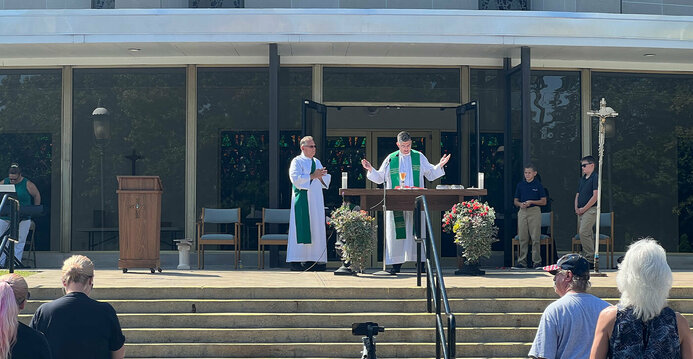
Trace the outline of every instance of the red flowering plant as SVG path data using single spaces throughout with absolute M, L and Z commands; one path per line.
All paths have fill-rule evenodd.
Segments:
M 375 246 L 376 223 L 374 218 L 365 211 L 361 210 L 352 210 L 347 203 L 342 205 L 331 213 L 329 225 L 333 225 L 338 234 L 341 244 L 342 260 L 346 263 L 350 263 L 353 269 L 363 272 L 370 260 L 370 258 Z
M 463 250 L 462 256 L 471 264 L 478 263 L 481 257 L 489 258 L 491 254 L 491 244 L 499 240 L 497 239 L 498 229 L 495 224 L 495 210 L 485 202 L 480 202 L 476 200 L 471 200 L 455 204 L 450 210 L 445 212 L 442 220 L 443 224 L 443 231 L 454 234 L 454 240 Z

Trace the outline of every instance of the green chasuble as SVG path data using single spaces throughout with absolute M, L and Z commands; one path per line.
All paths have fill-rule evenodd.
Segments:
M 309 213 L 308 198 L 308 190 L 300 189 L 293 185 L 292 184 L 294 195 L 294 217 L 296 228 L 297 243 L 302 244 L 311 244 L 310 211 Z M 315 159 L 312 158 L 310 175 L 314 173 L 316 169 Z M 312 183 L 312 178 L 309 183 Z
M 392 187 L 395 188 L 397 183 L 400 181 L 399 168 L 399 151 L 395 151 L 389 155 L 390 162 L 389 167 L 389 173 Z M 410 154 L 412 163 L 413 181 L 414 187 L 420 187 L 420 172 L 421 164 L 420 159 L 421 153 L 412 149 Z M 395 223 L 396 239 L 406 239 L 406 227 L 404 217 L 404 213 L 401 211 L 393 211 L 394 221 Z

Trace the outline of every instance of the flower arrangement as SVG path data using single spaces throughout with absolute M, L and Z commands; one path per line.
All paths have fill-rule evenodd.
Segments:
M 476 200 L 471 200 L 455 204 L 450 211 L 446 211 L 442 219 L 444 232 L 454 233 L 454 239 L 455 243 L 462 247 L 463 251 L 462 255 L 469 263 L 473 264 L 478 263 L 481 257 L 489 258 L 491 254 L 491 244 L 499 240 L 497 238 L 498 229 L 495 225 L 495 210 L 485 202 L 480 202 Z
M 339 236 L 341 243 L 342 259 L 345 263 L 349 263 L 360 272 L 364 270 L 369 261 L 374 248 L 376 229 L 375 218 L 368 215 L 366 211 L 360 210 L 353 210 L 345 203 L 331 213 L 331 219 L 328 224 L 333 225 Z

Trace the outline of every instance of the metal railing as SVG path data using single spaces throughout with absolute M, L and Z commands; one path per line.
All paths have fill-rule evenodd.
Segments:
M 7 194 L 5 194 L 0 203 L 0 213 L 6 205 L 9 205 L 10 211 L 10 224 L 6 235 L 4 235 L 0 244 L 0 252 L 6 252 L 6 263 L 10 273 L 14 273 L 14 266 L 15 262 L 14 258 L 14 247 L 19 238 L 19 201 L 11 197 Z
M 423 245 L 426 254 L 427 300 L 427 309 L 430 314 L 435 311 L 436 317 L 436 358 L 441 358 L 441 352 L 444 359 L 454 359 L 456 356 L 456 323 L 455 316 L 451 311 L 442 273 L 439 256 L 433 231 L 428 206 L 425 195 L 417 197 L 415 201 L 414 222 L 414 238 L 417 243 L 417 263 L 421 263 L 421 245 Z M 427 232 L 426 238 L 422 238 L 421 233 L 421 213 L 422 209 L 425 216 Z M 417 264 L 417 286 L 421 286 L 421 267 Z M 446 336 L 443 315 L 445 315 L 447 322 L 447 334 Z

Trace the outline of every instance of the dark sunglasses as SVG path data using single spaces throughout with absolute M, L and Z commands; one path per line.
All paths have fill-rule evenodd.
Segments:
M 304 147 L 312 148 L 316 148 L 318 146 L 314 145 L 305 145 Z
M 582 166 L 580 167 L 584 168 L 590 164 L 592 163 L 584 163 L 580 165 Z

